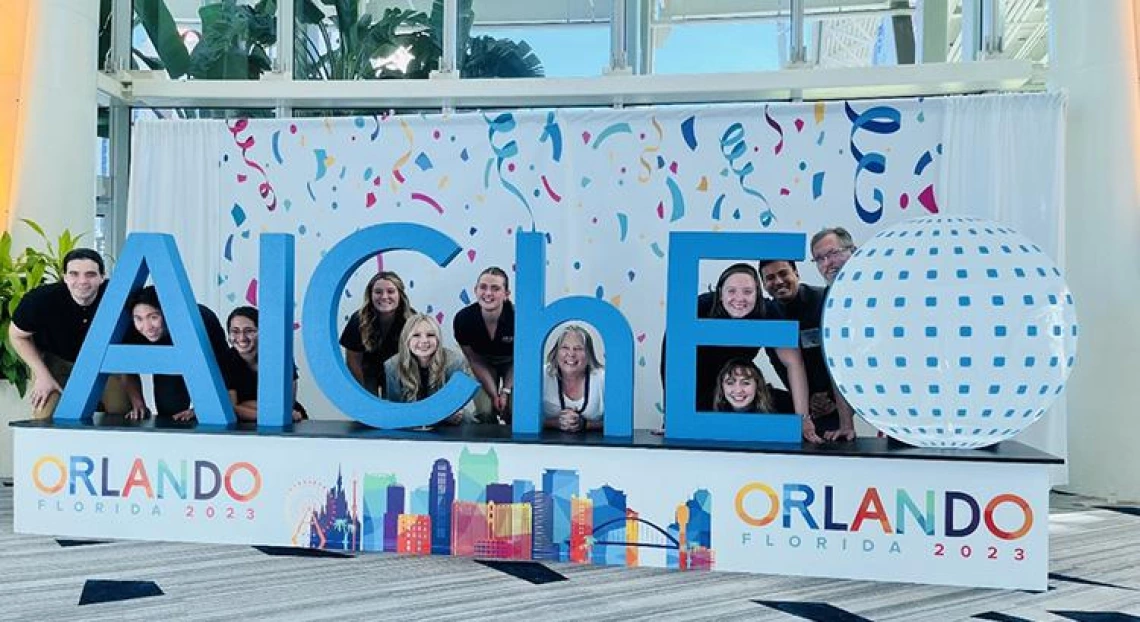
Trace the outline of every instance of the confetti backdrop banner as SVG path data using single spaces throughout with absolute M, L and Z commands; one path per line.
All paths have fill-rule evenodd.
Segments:
M 478 272 L 494 264 L 514 275 L 516 230 L 542 232 L 547 240 L 547 301 L 570 295 L 598 296 L 619 307 L 639 337 L 635 346 L 635 406 L 637 426 L 655 426 L 661 395 L 658 367 L 665 314 L 668 236 L 671 231 L 771 231 L 813 233 L 824 227 L 844 226 L 861 242 L 888 226 L 916 216 L 939 214 L 947 206 L 939 199 L 950 150 L 944 146 L 946 99 L 912 99 L 815 103 L 613 109 L 546 109 L 460 114 L 218 121 L 220 153 L 208 154 L 218 178 L 217 230 L 206 233 L 189 218 L 186 231 L 173 231 L 181 246 L 192 244 L 215 254 L 211 267 L 187 265 L 189 271 L 218 286 L 197 296 L 224 316 L 232 307 L 257 299 L 258 235 L 268 231 L 296 235 L 296 296 L 301 299 L 312 271 L 331 246 L 359 229 L 379 223 L 408 222 L 436 228 L 464 246 L 459 260 L 444 268 L 409 252 L 384 253 L 381 265 L 404 276 L 414 307 L 440 317 L 450 343 L 452 318 L 469 300 Z M 360 290 L 379 262 L 366 262 L 345 288 L 337 320 L 340 327 L 361 302 Z M 303 357 L 299 355 L 304 402 L 324 406 Z M 703 262 L 701 284 L 711 284 L 724 264 Z M 799 269 L 805 283 L 823 282 L 810 262 Z

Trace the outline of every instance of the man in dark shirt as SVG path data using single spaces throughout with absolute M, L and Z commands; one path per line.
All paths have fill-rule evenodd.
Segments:
M 127 303 L 132 315 L 133 329 L 124 341 L 133 344 L 167 345 L 172 343 L 154 286 L 149 286 L 133 293 Z M 188 390 L 182 376 L 154 374 L 153 385 L 157 419 L 184 422 L 194 421 L 196 417 Z M 199 304 L 198 308 L 212 352 L 229 393 L 231 403 L 236 401 L 234 362 L 226 340 L 226 335 L 218 318 L 209 308 Z
M 476 398 L 477 414 L 484 417 L 494 417 L 504 423 L 511 422 L 511 395 L 513 387 L 513 354 L 515 323 L 514 309 L 510 300 L 509 277 L 501 268 L 492 266 L 481 272 L 475 287 L 476 301 L 458 312 L 453 321 L 454 337 L 484 392 Z
M 795 262 L 784 260 L 769 260 L 758 263 L 764 290 L 773 298 L 767 302 L 770 318 L 799 321 L 799 342 L 809 387 L 811 416 L 817 432 L 827 440 L 853 440 L 855 435 L 852 411 L 833 385 L 822 351 L 821 322 L 826 290 L 822 288 L 801 284 Z M 777 358 L 769 357 L 773 368 L 787 385 L 787 371 Z
M 37 287 L 24 296 L 14 312 L 8 335 L 13 348 L 31 371 L 32 385 L 29 397 L 33 407 L 33 417 L 37 419 L 51 419 L 64 386 L 67 381 L 106 287 L 105 269 L 102 257 L 94 250 L 87 248 L 75 248 L 64 256 L 64 281 Z M 116 414 L 141 413 L 145 406 L 140 395 L 128 398 L 127 377 L 115 375 L 108 378 L 102 399 L 102 410 Z

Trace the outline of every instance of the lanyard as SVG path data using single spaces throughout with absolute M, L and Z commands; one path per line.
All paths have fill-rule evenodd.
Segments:
M 585 376 L 584 392 L 582 406 L 576 409 L 570 409 L 581 415 L 587 407 L 590 388 L 590 378 L 591 374 L 588 370 Z M 563 389 L 563 385 L 561 373 L 556 374 L 558 392 L 559 396 L 560 404 L 562 410 L 567 410 L 566 399 Z

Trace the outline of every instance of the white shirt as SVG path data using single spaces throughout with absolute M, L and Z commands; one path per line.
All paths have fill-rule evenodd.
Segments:
M 563 401 L 568 409 L 579 410 L 582 406 L 584 399 L 572 400 L 564 396 L 559 400 L 557 376 L 545 373 L 543 379 L 542 405 L 544 418 L 557 417 L 563 409 Z M 586 396 L 586 409 L 580 413 L 583 418 L 592 421 L 601 420 L 604 414 L 604 401 L 605 375 L 603 369 L 591 369 L 589 377 L 589 390 Z

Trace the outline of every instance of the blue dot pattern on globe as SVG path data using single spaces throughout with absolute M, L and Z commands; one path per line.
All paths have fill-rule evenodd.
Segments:
M 890 436 L 917 446 L 971 448 L 982 447 L 1011 438 L 1040 418 L 1062 391 L 1075 361 L 1078 329 L 1073 299 L 1058 268 L 1038 246 L 1006 226 L 977 218 L 940 216 L 910 220 L 881 232 L 853 254 L 830 289 L 823 316 L 823 348 L 836 386 L 861 417 Z

